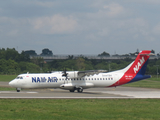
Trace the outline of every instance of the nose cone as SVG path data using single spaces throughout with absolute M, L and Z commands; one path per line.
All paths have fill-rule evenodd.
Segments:
M 13 80 L 9 82 L 9 84 L 11 87 L 15 87 L 16 83 L 17 83 L 16 80 Z

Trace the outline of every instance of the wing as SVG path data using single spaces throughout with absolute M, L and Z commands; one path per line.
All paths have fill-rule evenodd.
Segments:
M 104 70 L 89 70 L 87 71 L 79 71 L 78 73 L 78 77 L 81 77 L 93 75 L 106 72 L 108 71 Z
M 80 78 L 86 76 L 88 76 L 101 73 L 108 72 L 105 70 L 89 70 L 87 71 L 68 71 L 62 72 L 62 76 L 66 76 L 68 78 L 72 78 L 70 79 L 75 78 Z M 65 73 L 65 74 L 64 75 L 64 73 Z

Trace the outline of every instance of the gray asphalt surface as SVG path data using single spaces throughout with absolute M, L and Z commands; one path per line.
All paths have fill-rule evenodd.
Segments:
M 68 90 L 56 89 L 25 89 L 20 92 L 12 91 L 0 91 L 0 98 L 48 98 L 61 99 L 65 98 L 70 99 L 81 99 L 83 98 L 90 99 L 94 98 L 99 99 L 103 99 L 120 98 L 160 98 L 160 89 L 141 88 L 127 87 L 119 87 L 121 86 L 114 88 L 96 88 L 84 89 L 83 93 L 77 93 L 77 91 L 73 93 L 69 92 Z M 0 87 L 9 87 L 8 82 L 0 82 Z

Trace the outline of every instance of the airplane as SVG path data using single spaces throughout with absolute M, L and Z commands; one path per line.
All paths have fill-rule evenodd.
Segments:
M 16 88 L 17 92 L 19 92 L 24 88 L 60 88 L 65 90 L 69 90 L 71 92 L 75 92 L 76 89 L 78 93 L 82 93 L 84 89 L 100 87 L 114 87 L 129 83 L 135 82 L 141 80 L 146 79 L 152 77 L 149 75 L 145 75 L 145 73 L 150 55 L 153 55 L 150 50 L 142 50 L 137 56 L 135 60 L 126 67 L 123 69 L 110 72 L 106 72 L 105 70 L 99 70 L 79 71 L 65 71 L 67 70 L 57 72 L 49 73 L 33 73 L 21 74 L 19 75 L 13 80 L 9 82 L 9 85 Z

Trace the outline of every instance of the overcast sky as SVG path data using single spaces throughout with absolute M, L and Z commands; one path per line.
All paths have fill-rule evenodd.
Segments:
M 101 53 L 105 51 L 111 54 L 120 54 L 131 53 L 136 52 L 137 49 L 142 50 L 155 50 L 156 54 L 160 52 L 160 0 L 0 0 L 0 48 L 15 48 L 20 52 L 23 50 L 35 50 L 39 55 L 44 48 L 48 48 L 52 50 L 53 54 L 97 54 Z

